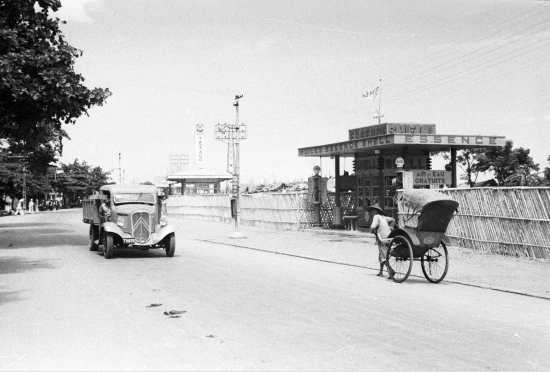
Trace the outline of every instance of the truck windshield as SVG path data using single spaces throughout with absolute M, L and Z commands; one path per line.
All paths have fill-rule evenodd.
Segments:
M 114 201 L 116 204 L 125 203 L 138 203 L 155 204 L 155 198 L 154 194 L 142 193 L 122 193 L 114 195 Z

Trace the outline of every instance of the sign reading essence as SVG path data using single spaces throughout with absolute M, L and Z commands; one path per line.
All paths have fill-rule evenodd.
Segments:
M 461 148 L 474 147 L 491 147 L 504 146 L 505 142 L 505 137 L 495 136 L 479 136 L 443 135 L 407 134 L 389 134 L 376 137 L 368 138 L 337 143 L 303 148 L 298 149 L 300 156 L 327 156 L 350 153 L 357 149 L 378 148 L 390 145 L 426 145 L 445 146 Z

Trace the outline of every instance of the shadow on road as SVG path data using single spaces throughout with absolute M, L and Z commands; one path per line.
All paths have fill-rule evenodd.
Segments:
M 42 223 L 44 222 L 38 223 L 34 223 L 36 222 L 30 223 L 20 222 L 16 224 L 15 223 L 5 224 L 1 224 L 0 222 L 0 229 L 20 229 L 25 228 L 40 227 L 55 226 L 59 226 L 59 224 L 49 223 Z
M 0 257 L 0 276 L 4 274 L 17 274 L 26 272 L 31 270 L 44 269 L 53 269 L 54 265 L 49 262 L 49 260 L 29 260 L 14 256 L 10 256 L 6 257 Z M 16 290 L 18 291 L 0 289 L 0 306 L 12 302 L 22 300 L 21 296 L 22 290 Z
M 22 299 L 20 293 L 23 291 L 9 291 L 1 290 L 0 288 L 0 306 L 1 306 L 10 302 L 13 302 L 18 301 Z
M 40 269 L 53 269 L 55 266 L 48 260 L 27 260 L 17 256 L 9 256 L 5 257 L 0 257 L 0 274 L 10 274 L 26 272 L 26 271 Z
M 38 230 L 28 230 L 24 232 L 18 232 L 11 229 L 4 230 L 2 236 L 0 236 L 0 250 L 9 249 L 36 248 L 38 247 L 43 248 L 63 246 L 67 246 L 71 247 L 76 246 L 87 246 L 89 242 L 88 237 L 84 235 L 75 234 L 73 230 L 60 228 L 55 225 Z

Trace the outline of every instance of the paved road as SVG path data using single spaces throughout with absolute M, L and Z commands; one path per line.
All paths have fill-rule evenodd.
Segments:
M 198 240 L 197 231 L 190 240 L 180 229 L 175 257 L 167 258 L 162 250 L 124 251 L 111 260 L 87 249 L 87 226 L 80 222 L 80 210 L 71 210 L 0 219 L 0 365 L 1 370 L 384 370 L 392 369 L 453 370 L 550 370 L 550 301 L 455 284 L 430 285 L 423 279 L 411 278 L 405 286 L 375 277 L 371 270 L 206 242 L 212 231 L 203 231 L 204 239 Z M 185 311 L 178 319 L 163 315 L 168 310 Z

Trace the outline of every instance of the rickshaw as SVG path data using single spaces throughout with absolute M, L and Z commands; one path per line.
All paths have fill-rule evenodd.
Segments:
M 399 205 L 402 212 L 399 216 L 398 227 L 391 231 L 387 239 L 381 239 L 387 246 L 386 260 L 390 276 L 394 282 L 401 283 L 408 279 L 412 269 L 413 261 L 420 261 L 423 274 L 430 283 L 440 283 L 447 274 L 449 262 L 448 251 L 445 241 L 449 241 L 445 233 L 453 215 L 457 210 L 460 204 L 447 195 L 437 191 L 428 189 L 404 189 L 397 199 Z

